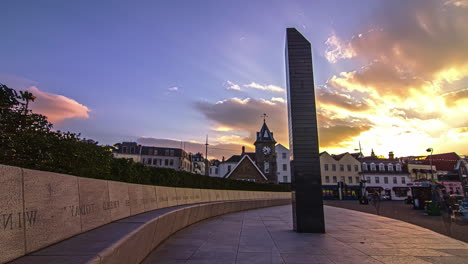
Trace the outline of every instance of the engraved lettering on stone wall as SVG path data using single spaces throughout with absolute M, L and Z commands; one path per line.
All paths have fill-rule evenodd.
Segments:
M 0 231 L 5 230 L 22 229 L 24 226 L 29 227 L 33 227 L 37 221 L 37 210 L 31 210 L 31 211 L 12 213 L 1 214 L 0 221 Z
M 113 201 L 107 201 L 103 202 L 103 210 L 107 210 L 119 208 L 120 206 L 119 201 L 117 200 Z
M 73 216 L 86 215 L 93 214 L 96 212 L 97 208 L 94 203 L 90 204 L 86 204 L 78 206 L 74 205 L 64 207 L 63 209 L 66 211 L 70 211 L 72 217 Z

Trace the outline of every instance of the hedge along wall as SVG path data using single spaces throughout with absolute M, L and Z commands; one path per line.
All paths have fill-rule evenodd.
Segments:
M 116 220 L 152 210 L 178 205 L 213 201 L 234 200 L 272 199 L 290 199 L 290 193 L 284 192 L 266 192 L 250 191 L 203 189 L 169 187 L 135 184 L 88 178 L 1 165 L 0 166 L 0 225 L 0 264 L 35 251 L 70 237 Z
M 266 184 L 205 176 L 167 168 L 163 168 L 147 167 L 140 163 L 134 163 L 131 159 L 115 158 L 111 158 L 107 163 L 105 162 L 101 167 L 97 166 L 88 166 L 77 164 L 73 166 L 61 166 L 54 164 L 45 165 L 40 163 L 31 163 L 26 166 L 15 164 L 4 164 L 7 165 L 18 166 L 27 168 L 60 173 L 65 174 L 70 174 L 82 177 L 107 180 L 150 185 L 190 188 L 236 190 L 272 191 L 277 192 L 290 192 L 291 188 L 289 184 Z

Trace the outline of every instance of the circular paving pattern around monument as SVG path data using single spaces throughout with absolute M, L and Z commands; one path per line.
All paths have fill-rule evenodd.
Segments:
M 144 264 L 203 263 L 247 263 L 351 263 L 468 263 L 468 244 L 411 224 L 397 220 L 345 209 L 325 206 L 326 234 L 315 234 L 297 233 L 292 230 L 292 217 L 291 206 L 287 205 L 235 213 L 222 216 L 200 222 L 180 231 L 171 237 L 155 250 L 145 259 Z

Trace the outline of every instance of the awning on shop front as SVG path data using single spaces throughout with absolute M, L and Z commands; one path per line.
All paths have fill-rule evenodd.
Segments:
M 376 192 L 374 191 L 380 192 L 384 189 L 383 188 L 379 186 L 368 186 L 370 187 L 366 187 L 366 191 L 371 192 Z
M 401 192 L 407 191 L 405 192 L 409 191 L 409 187 L 393 187 L 392 190 L 395 191 L 403 191 Z

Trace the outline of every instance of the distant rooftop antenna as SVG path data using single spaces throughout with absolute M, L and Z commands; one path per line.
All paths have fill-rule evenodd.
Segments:
M 206 135 L 205 151 L 205 175 L 208 176 L 209 176 L 208 171 L 208 144 L 209 146 L 208 141 L 208 135 Z

